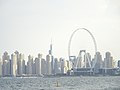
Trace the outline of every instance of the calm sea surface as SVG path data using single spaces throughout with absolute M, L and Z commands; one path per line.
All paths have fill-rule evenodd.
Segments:
M 30 78 L 0 78 L 0 90 L 120 90 L 120 76 L 107 76 L 109 77 L 105 76 L 107 77 L 62 77 L 46 78 L 41 77 L 37 78 L 32 77 Z

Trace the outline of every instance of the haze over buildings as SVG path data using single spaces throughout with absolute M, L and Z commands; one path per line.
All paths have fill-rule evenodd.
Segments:
M 8 52 L 5 51 L 0 59 L 0 76 L 5 76 L 3 77 L 10 76 L 14 76 L 12 77 L 21 76 L 43 76 L 60 75 L 94 75 L 98 74 L 103 75 L 105 74 L 110 75 L 115 75 L 120 74 L 119 70 L 120 70 L 119 60 L 117 66 L 115 66 L 115 62 L 110 52 L 106 52 L 105 54 L 105 58 L 102 58 L 102 54 L 101 56 L 100 52 L 96 52 L 93 59 L 90 54 L 91 53 L 87 53 L 86 54 L 86 50 L 80 50 L 80 52 L 81 52 L 85 52 L 82 56 L 81 54 L 77 56 L 72 56 L 73 59 L 70 58 L 70 60 L 65 59 L 64 57 L 58 58 L 54 55 L 51 53 L 53 53 L 52 48 L 52 42 L 50 45 L 50 50 L 49 48 L 48 53 L 44 59 L 42 56 L 44 54 L 38 54 L 38 56 L 36 57 L 31 56 L 33 55 L 29 55 L 27 60 L 24 58 L 24 54 L 20 53 L 17 51 L 11 54 L 11 57 Z M 27 62 L 25 63 L 26 60 Z M 90 74 L 93 73 L 95 74 Z
M 45 59 L 47 52 L 51 38 L 53 39 L 54 53 L 54 55 L 60 58 L 61 56 L 67 58 L 68 58 L 68 54 L 67 50 L 68 46 L 68 42 L 71 34 L 75 29 L 84 27 L 91 31 L 95 37 L 98 47 L 98 51 L 102 52 L 102 56 L 107 51 L 111 51 L 111 52 L 114 57 L 117 61 L 120 57 L 120 51 L 119 53 L 120 47 L 120 34 L 119 36 L 120 30 L 120 1 L 118 0 L 9 0 L 0 0 L 0 50 L 0 54 L 1 56 L 4 51 L 8 51 L 9 53 L 13 53 L 15 49 L 16 50 L 20 51 L 18 52 L 24 52 L 26 56 L 27 55 L 32 54 L 30 55 L 36 56 L 39 52 L 44 54 L 43 56 Z M 83 31 L 79 31 L 75 36 L 73 39 L 72 44 L 72 53 L 73 55 L 77 55 L 79 51 L 79 49 L 84 49 L 86 50 L 94 56 L 93 52 L 94 50 L 93 44 L 91 39 L 87 33 Z

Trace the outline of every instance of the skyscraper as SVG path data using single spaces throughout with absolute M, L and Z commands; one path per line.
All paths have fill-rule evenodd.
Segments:
M 10 60 L 10 55 L 9 57 L 8 52 L 5 51 L 2 57 L 3 62 L 5 60 Z
M 25 60 L 23 60 L 22 65 L 22 74 L 26 74 L 26 69 Z
M 55 61 L 54 66 L 55 75 L 58 74 L 62 73 L 61 72 L 61 67 L 60 63 L 56 57 L 54 60 Z
M 49 75 L 53 75 L 54 73 L 54 59 L 52 53 L 52 41 L 51 41 L 49 53 L 46 57 L 46 74 Z
M 8 76 L 10 74 L 8 73 L 10 68 L 9 66 L 8 68 L 9 64 L 8 66 L 9 62 L 8 60 L 4 60 L 3 63 L 2 68 L 2 72 L 3 76 Z
M 61 58 L 60 57 L 61 67 L 61 74 L 66 74 L 68 69 L 67 65 L 67 61 L 65 59 Z
M 52 56 L 48 54 L 46 57 L 46 75 L 52 75 L 51 64 L 52 59 L 51 61 L 52 57 Z
M 16 54 L 12 54 L 11 57 L 11 74 L 12 76 L 16 76 L 17 74 L 17 58 Z
M 41 75 L 41 63 L 42 55 L 40 54 L 38 54 L 38 58 L 35 58 L 35 70 L 37 75 Z
M 77 64 L 77 60 L 76 56 L 69 56 L 70 62 L 72 62 L 72 68 L 76 68 Z
M 10 60 L 10 55 L 9 57 L 8 52 L 5 51 L 2 57 L 3 64 L 2 67 L 2 72 L 3 76 L 6 76 L 10 74 L 10 66 L 9 68 L 10 64 L 9 66 L 10 62 L 9 64 Z
M 53 48 L 52 45 L 52 39 L 51 41 L 49 53 L 51 60 L 51 73 L 54 74 L 54 59 L 52 49 Z
M 28 75 L 32 75 L 33 73 L 32 74 L 33 68 L 33 58 L 30 54 L 28 57 L 27 68 L 27 73 Z
M 94 56 L 94 60 L 92 65 L 94 66 L 95 72 L 96 73 L 100 72 L 99 71 L 100 68 L 101 70 L 103 62 L 102 59 L 102 57 L 100 53 L 101 52 L 96 52 L 96 55 Z M 95 63 L 95 67 L 94 65 Z
M 17 50 L 13 53 L 15 53 L 17 61 L 17 75 L 19 75 L 20 66 L 19 65 L 19 61 L 20 63 L 19 58 L 19 52 Z
M 46 74 L 46 63 L 45 59 L 42 58 L 41 61 L 41 74 L 44 75 Z
M 24 55 L 25 54 L 22 54 L 17 51 L 15 51 L 15 53 L 17 57 L 17 75 L 21 76 L 23 74 L 23 70 L 21 69 L 23 69 L 22 65 L 23 67 L 22 63 L 23 65 Z
M 67 59 L 67 64 L 68 70 L 71 70 L 72 68 L 72 62 L 68 60 Z
M 110 52 L 106 52 L 104 60 L 104 67 L 107 68 L 113 68 L 113 57 L 112 57 Z
M 18 75 L 20 75 L 20 77 L 23 73 L 23 64 L 24 66 L 23 62 L 24 58 L 24 54 L 21 54 L 20 52 L 18 62 L 18 68 L 19 66 L 18 71 Z

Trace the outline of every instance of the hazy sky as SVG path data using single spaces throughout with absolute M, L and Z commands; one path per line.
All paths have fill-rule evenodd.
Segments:
M 9 53 L 10 54 L 16 50 L 17 50 L 22 53 L 24 53 L 26 57 L 30 54 L 35 56 L 39 53 L 43 53 L 44 58 L 47 53 L 48 55 L 49 45 L 52 37 L 53 47 L 53 54 L 57 57 L 64 57 L 68 60 L 68 43 L 70 36 L 75 29 L 80 28 L 86 28 L 91 31 L 97 41 L 98 51 L 100 51 L 102 55 L 104 55 L 106 51 L 110 51 L 116 60 L 120 59 L 120 0 L 0 0 L 0 53 L 1 55 L 4 51 L 8 51 Z M 92 54 L 94 53 L 94 47 L 92 39 L 89 34 L 85 31 L 82 30 L 77 32 L 74 36 L 72 40 L 71 50 L 72 55 L 78 55 L 79 50 L 84 49 L 85 49 Z

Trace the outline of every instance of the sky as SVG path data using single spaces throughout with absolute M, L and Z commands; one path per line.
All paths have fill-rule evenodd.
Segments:
M 101 52 L 101 55 L 105 56 L 105 52 L 109 51 L 116 61 L 120 59 L 120 0 L 0 0 L 0 55 L 2 56 L 3 52 L 6 51 L 10 54 L 17 50 L 21 53 L 24 53 L 26 58 L 29 54 L 30 54 L 34 56 L 35 57 L 39 53 L 43 54 L 44 59 L 47 53 L 48 55 L 49 46 L 52 39 L 53 49 L 53 55 L 58 58 L 62 57 L 66 59 L 68 59 L 68 43 L 72 32 L 79 28 L 85 28 L 89 30 L 93 35 L 95 38 L 97 45 L 98 51 Z M 71 48 L 71 55 L 75 55 L 77 56 L 79 51 L 81 50 L 85 50 L 90 53 L 93 57 L 94 53 L 94 45 L 91 36 L 87 32 L 83 30 L 78 30 L 74 35 L 72 39 Z

